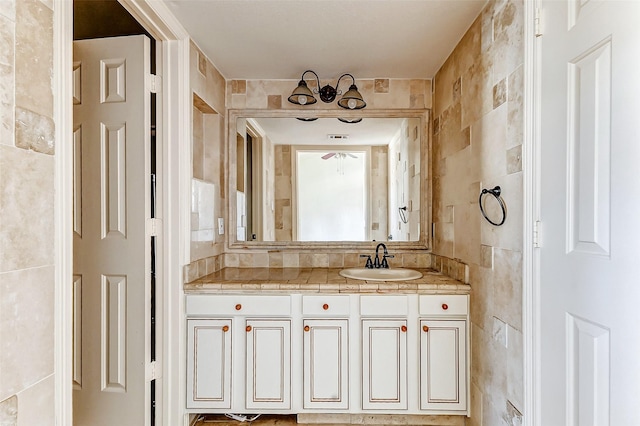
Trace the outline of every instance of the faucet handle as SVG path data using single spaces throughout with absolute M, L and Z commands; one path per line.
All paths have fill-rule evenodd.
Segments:
M 381 264 L 381 267 L 387 269 L 389 268 L 388 261 L 387 263 L 387 258 L 393 258 L 396 256 L 392 255 L 384 254 L 383 257 Z
M 364 268 L 373 269 L 373 263 L 371 257 L 371 255 L 361 254 L 360 255 L 361 258 L 365 258 L 366 256 L 367 260 Z

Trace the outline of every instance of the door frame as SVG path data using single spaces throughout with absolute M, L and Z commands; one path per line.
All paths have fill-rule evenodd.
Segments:
M 541 0 L 524 1 L 524 39 L 523 136 L 522 158 L 523 168 L 523 263 L 522 267 L 523 289 L 522 300 L 523 330 L 523 369 L 524 401 L 523 426 L 539 425 L 540 417 L 540 339 L 539 322 L 541 313 L 539 299 L 539 252 L 536 248 L 536 236 L 540 204 L 539 191 L 540 161 L 540 76 L 540 20 Z
M 182 266 L 188 258 L 188 242 L 184 230 L 189 228 L 188 210 L 179 206 L 189 206 L 191 157 L 190 133 L 191 107 L 189 69 L 190 65 L 190 36 L 163 2 L 151 0 L 117 0 L 157 40 L 157 47 L 162 59 L 156 72 L 162 76 L 161 91 L 161 125 L 158 130 L 160 169 L 157 216 L 160 220 L 157 232 L 161 243 L 161 253 L 158 257 L 159 293 L 157 322 L 161 337 L 158 350 L 159 370 L 155 374 L 159 380 L 156 417 L 163 426 L 185 424 L 189 418 L 184 413 L 184 373 L 180 367 L 185 358 L 182 295 L 182 287 L 170 283 L 183 283 Z M 53 0 L 53 81 L 56 152 L 54 160 L 55 182 L 54 212 L 55 236 L 55 282 L 54 365 L 55 387 L 54 395 L 55 423 L 61 426 L 72 426 L 72 355 L 73 323 L 72 312 L 73 230 L 72 226 L 73 168 L 73 147 L 71 143 L 73 127 L 72 90 L 73 36 L 73 2 L 69 0 Z

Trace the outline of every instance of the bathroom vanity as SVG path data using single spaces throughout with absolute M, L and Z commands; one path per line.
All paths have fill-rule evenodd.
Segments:
M 469 286 L 431 270 L 420 270 L 424 275 L 418 279 L 392 282 L 355 280 L 339 276 L 340 269 L 321 268 L 249 269 L 228 268 L 185 285 L 187 325 L 187 411 L 202 413 L 352 413 L 423 415 L 469 415 Z

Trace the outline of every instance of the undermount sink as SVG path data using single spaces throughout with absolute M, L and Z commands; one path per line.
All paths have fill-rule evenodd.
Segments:
M 399 268 L 386 269 L 384 268 L 376 268 L 372 269 L 366 268 L 348 268 L 340 271 L 339 274 L 344 277 L 361 280 L 374 281 L 400 281 L 417 279 L 422 277 L 422 273 L 413 269 Z

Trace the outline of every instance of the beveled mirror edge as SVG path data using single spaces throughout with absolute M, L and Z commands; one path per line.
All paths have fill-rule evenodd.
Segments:
M 339 241 L 329 242 L 307 241 L 236 241 L 236 234 L 236 173 L 231 173 L 231 165 L 236 163 L 237 159 L 235 145 L 237 130 L 237 119 L 242 118 L 293 118 L 302 117 L 335 118 L 339 117 L 352 118 L 358 117 L 371 118 L 419 118 L 421 122 L 421 149 L 420 174 L 427 177 L 421 181 L 422 204 L 427 208 L 421 208 L 421 215 L 420 237 L 418 241 L 384 241 L 388 248 L 395 250 L 410 251 L 420 251 L 431 250 L 433 237 L 431 233 L 432 213 L 432 160 L 431 156 L 432 138 L 430 114 L 432 110 L 426 109 L 373 109 L 353 111 L 347 110 L 318 110 L 284 109 L 273 110 L 265 109 L 228 109 L 226 119 L 227 131 L 225 173 L 227 177 L 226 188 L 227 225 L 225 242 L 227 250 L 232 251 L 254 250 L 259 251 L 271 250 L 304 252 L 324 249 L 357 250 L 375 248 L 377 241 Z

